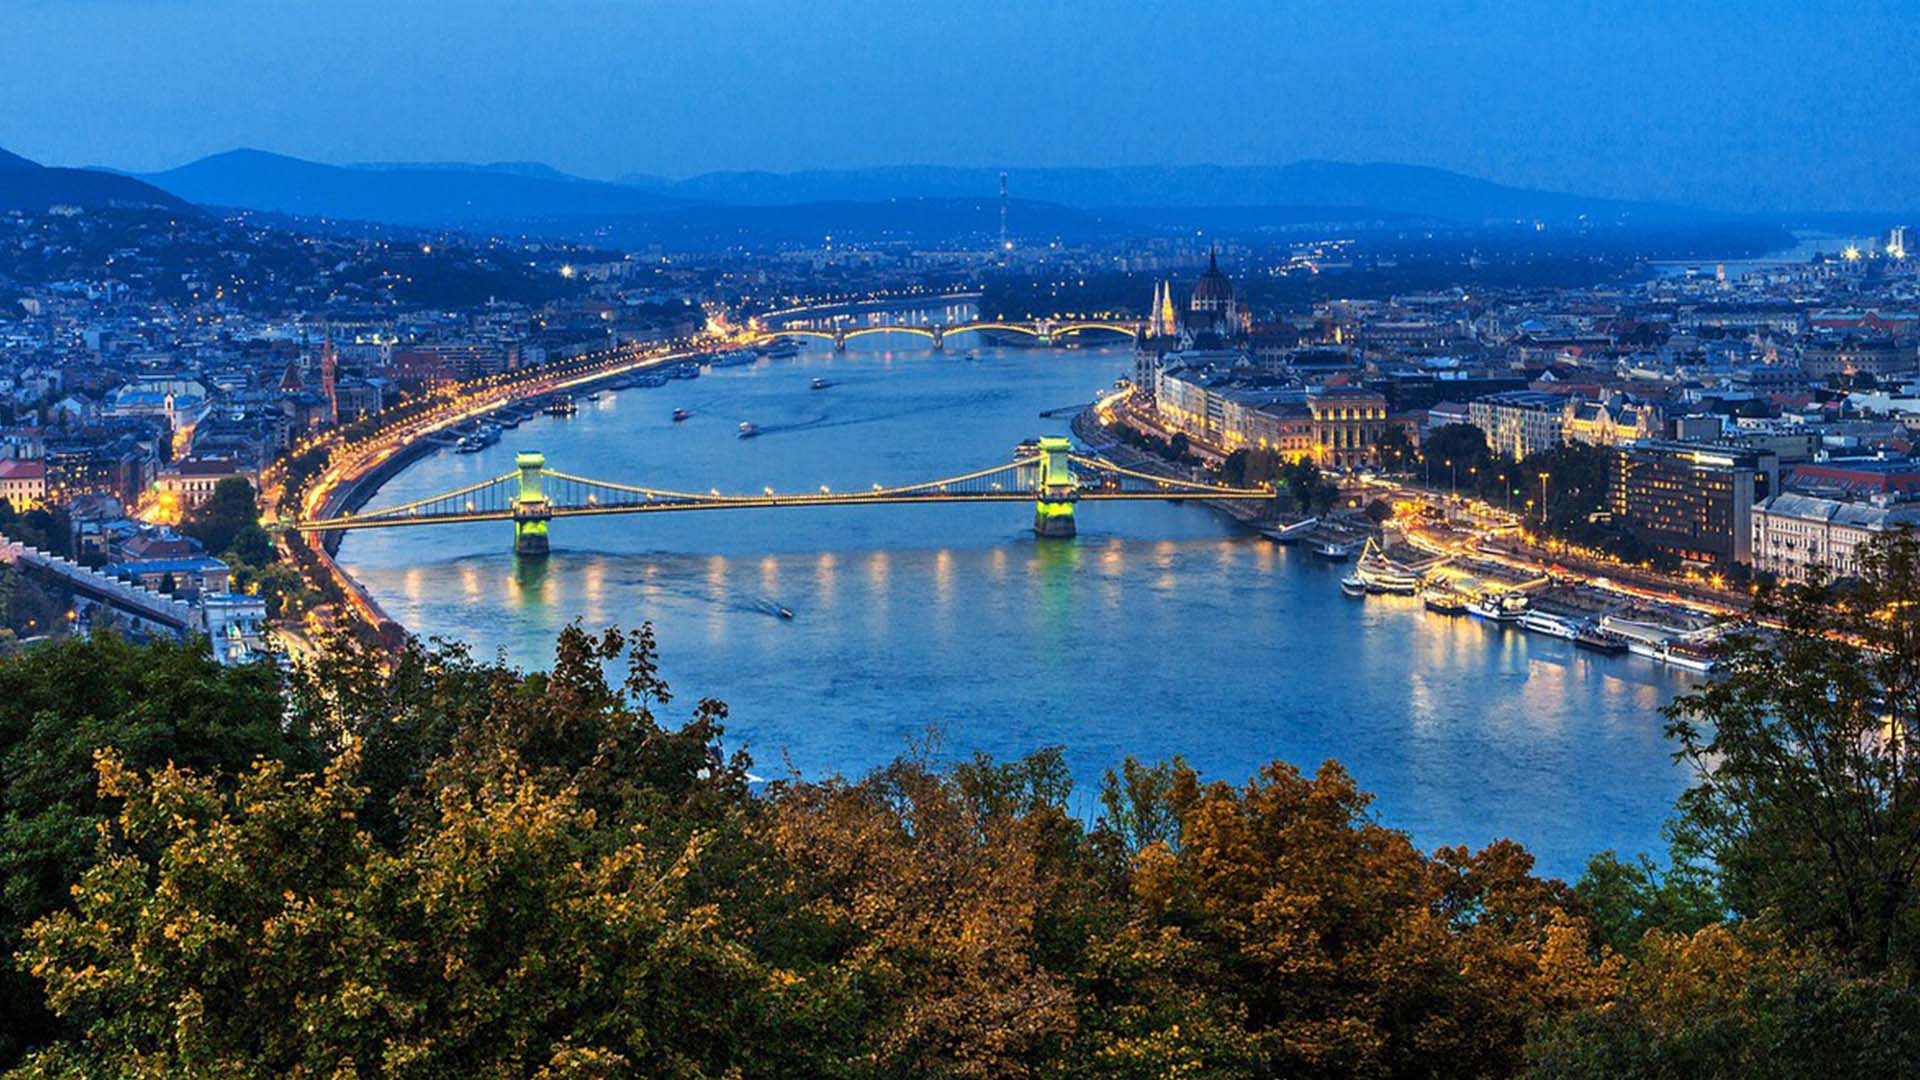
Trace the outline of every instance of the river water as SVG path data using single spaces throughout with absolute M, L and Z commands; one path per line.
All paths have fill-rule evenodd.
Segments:
M 723 511 L 555 520 L 549 559 L 517 563 L 505 522 L 349 532 L 340 560 L 411 631 L 466 640 L 478 654 L 543 666 L 557 631 L 578 617 L 590 628 L 654 621 L 677 711 L 708 695 L 731 705 L 727 749 L 748 748 L 759 775 L 862 773 L 937 729 L 944 754 L 1010 757 L 1058 743 L 1078 780 L 1074 808 L 1091 816 L 1100 773 L 1131 754 L 1150 760 L 1181 754 L 1208 777 L 1240 781 L 1274 758 L 1306 768 L 1337 758 L 1375 795 L 1378 816 L 1426 847 L 1510 837 L 1530 847 L 1546 872 L 1572 876 L 1596 850 L 1658 851 L 1660 826 L 1684 783 L 1657 715 L 1687 678 L 1637 657 L 1599 658 L 1563 642 L 1424 612 L 1413 598 L 1347 599 L 1336 586 L 1340 572 L 1301 549 L 1278 548 L 1200 505 L 1083 504 L 1077 541 L 1036 541 L 1026 504 Z M 510 472 L 516 450 L 540 449 L 560 472 L 680 490 L 843 489 L 938 478 L 1006 460 L 1023 437 L 1066 433 L 1067 419 L 1040 420 L 1039 412 L 1086 401 L 1131 367 L 1129 349 L 884 351 L 890 335 L 859 339 L 838 355 L 823 347 L 656 388 L 607 393 L 570 419 L 534 418 L 480 454 L 440 452 L 407 468 L 370 501 L 376 508 Z M 742 420 L 760 426 L 760 438 L 737 438 Z

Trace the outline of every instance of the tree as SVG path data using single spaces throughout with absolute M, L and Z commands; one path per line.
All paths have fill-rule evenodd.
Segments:
M 1754 614 L 1778 632 L 1729 638 L 1717 679 L 1668 706 L 1669 730 L 1696 777 L 1681 803 L 1681 829 L 1718 868 L 1722 893 L 1735 912 L 1777 920 L 1796 944 L 1831 945 L 1861 972 L 1920 962 L 1920 932 L 1915 875 L 1920 856 L 1920 649 L 1920 538 L 1903 531 L 1860 548 L 1858 583 L 1844 592 L 1817 581 L 1807 588 L 1761 593 Z
M 474 791 L 451 786 L 436 793 L 434 824 L 394 852 L 374 842 L 356 816 L 367 794 L 352 781 L 361 756 L 352 744 L 319 777 L 296 775 L 279 762 L 257 765 L 227 794 L 208 778 L 171 766 L 140 775 L 109 751 L 99 760 L 100 791 L 123 802 L 81 883 L 75 910 L 51 915 L 32 930 L 26 963 L 47 984 L 50 1005 L 85 1033 L 36 1053 L 19 1077 L 338 1075 L 612 1077 L 636 1075 L 691 1078 L 728 1076 L 752 1048 L 750 1007 L 776 982 L 685 894 L 701 845 L 657 846 L 642 832 L 610 836 L 569 789 L 553 790 L 509 763 Z
M 95 861 L 96 828 L 114 812 L 114 800 L 97 793 L 91 778 L 93 756 L 103 748 L 113 748 L 130 767 L 152 768 L 169 762 L 223 776 L 233 775 L 260 757 L 314 767 L 321 759 L 320 747 L 297 723 L 283 727 L 279 677 L 272 665 L 224 667 L 200 649 L 162 641 L 137 647 L 110 635 L 52 643 L 0 663 L 0 951 L 11 955 L 30 923 L 70 903 L 69 891 Z M 0 980 L 0 1065 L 53 1030 L 28 983 L 9 970 Z
M 1398 423 L 1391 423 L 1384 429 L 1374 444 L 1375 458 L 1386 473 L 1398 473 L 1408 471 L 1419 454 L 1409 435 L 1407 428 Z
M 1451 423 L 1442 426 L 1430 434 L 1421 447 L 1428 474 L 1433 482 L 1457 483 L 1457 477 L 1473 475 L 1470 470 L 1477 468 L 1483 471 L 1491 457 L 1482 429 L 1468 424 Z
M 1573 891 L 1600 942 L 1622 955 L 1636 956 L 1644 939 L 1654 930 L 1690 934 L 1721 921 L 1727 913 L 1716 889 L 1709 870 L 1682 856 L 1664 872 L 1645 855 L 1632 862 L 1622 861 L 1610 850 L 1593 855 Z
M 1607 1006 L 1544 1019 L 1529 1042 L 1527 1077 L 1542 1080 L 1612 1080 L 1623 1077 L 1686 1077 L 1785 1080 L 1819 1076 L 1878 1078 L 1909 1077 L 1920 1067 L 1920 995 L 1906 975 L 1891 972 L 1863 978 L 1846 975 L 1820 954 L 1792 948 L 1762 927 L 1712 925 L 1689 934 L 1658 930 L 1650 932 Z
M 258 527 L 259 511 L 252 486 L 244 477 L 227 477 L 216 483 L 208 499 L 194 510 L 182 524 L 181 531 L 203 543 L 208 551 L 218 554 L 229 550 L 243 529 L 249 526 Z
M 1128 770 L 1128 783 L 1109 786 L 1109 799 L 1127 820 L 1109 825 L 1138 845 L 1130 873 L 1135 912 L 1123 929 L 1092 951 L 1100 966 L 1091 1058 L 1121 1063 L 1138 1076 L 1173 1067 L 1219 1068 L 1223 1075 L 1497 1076 L 1517 1067 L 1522 1037 L 1532 1017 L 1601 999 L 1617 961 L 1589 955 L 1586 926 L 1566 909 L 1563 887 L 1530 876 L 1531 858 L 1513 844 L 1497 844 L 1477 853 L 1448 848 L 1426 859 L 1400 834 L 1368 819 L 1367 796 L 1330 762 L 1311 777 L 1276 763 L 1241 788 L 1197 784 L 1188 769 Z M 1179 821 L 1176 841 L 1161 839 L 1168 813 Z M 1131 971 L 1141 982 L 1113 978 Z
M 263 567 L 275 560 L 277 554 L 271 536 L 255 522 L 250 521 L 236 532 L 227 553 L 240 564 L 256 568 Z

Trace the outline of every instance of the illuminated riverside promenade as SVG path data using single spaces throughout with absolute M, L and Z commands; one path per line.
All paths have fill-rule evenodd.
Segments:
M 557 363 L 447 386 L 372 419 L 368 430 L 340 429 L 323 433 L 297 444 L 261 476 L 262 515 L 285 526 L 303 520 L 340 514 L 360 494 L 362 485 L 396 462 L 428 436 L 522 400 L 590 384 L 635 371 L 682 362 L 712 349 L 717 343 L 696 341 L 661 345 L 618 345 Z M 309 577 L 319 572 L 345 598 L 346 615 L 391 637 L 399 628 L 351 576 L 341 571 L 328 550 L 325 531 L 284 531 L 278 541 L 284 555 L 293 556 L 292 544 L 302 544 L 307 557 L 292 559 Z M 317 470 L 296 489 L 290 489 L 288 472 L 294 463 L 321 455 Z
M 1309 771 L 1335 757 L 1380 797 L 1380 817 L 1426 844 L 1519 838 L 1560 874 L 1595 849 L 1658 850 L 1660 823 L 1685 779 L 1669 758 L 1657 709 L 1693 677 L 1634 657 L 1599 657 L 1557 640 L 1426 613 L 1412 597 L 1344 598 L 1337 568 L 1303 548 L 1279 549 L 1211 508 L 1153 500 L 1105 502 L 1082 508 L 1075 542 L 1042 541 L 1010 503 L 580 516 L 555 525 L 550 558 L 516 558 L 501 520 L 349 531 L 340 539 L 339 563 L 409 630 L 463 640 L 479 655 L 544 667 L 561 627 L 657 624 L 664 673 L 685 702 L 708 693 L 729 702 L 727 749 L 748 748 L 761 775 L 856 773 L 891 758 L 935 726 L 945 731 L 942 754 L 1011 756 L 1058 743 L 1078 783 L 1075 808 L 1090 810 L 1101 772 L 1129 752 L 1152 758 L 1182 753 L 1211 776 L 1236 782 L 1267 761 L 1284 758 Z M 401 504 L 511 472 L 519 450 L 539 446 L 555 466 L 592 476 L 642 477 L 664 489 L 703 491 L 719 476 L 735 491 L 856 491 L 960 472 L 972 463 L 1008 459 L 1028 436 L 1066 434 L 1068 421 L 1039 415 L 1090 398 L 1131 367 L 1132 349 L 979 349 L 977 359 L 927 353 L 921 338 L 900 338 L 901 352 L 858 341 L 842 354 L 823 346 L 662 386 L 605 393 L 570 417 L 535 416 L 487 451 L 425 455 L 389 479 L 369 506 Z M 740 422 L 758 424 L 760 437 L 737 438 Z

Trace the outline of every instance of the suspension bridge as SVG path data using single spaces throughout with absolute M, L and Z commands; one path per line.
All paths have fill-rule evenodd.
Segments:
M 1074 451 L 1067 438 L 1049 437 L 1025 445 L 1013 460 L 942 479 L 849 491 L 776 492 L 768 488 L 757 494 L 697 493 L 593 479 L 548 469 L 543 453 L 528 451 L 517 454 L 515 471 L 451 491 L 399 504 L 295 522 L 292 528 L 309 533 L 486 521 L 512 521 L 517 554 L 538 555 L 547 553 L 549 523 L 556 518 L 600 515 L 872 505 L 1034 502 L 1033 530 L 1042 537 L 1073 537 L 1076 532 L 1074 512 L 1078 502 L 1213 499 L 1266 500 L 1278 514 L 1280 488 L 1240 488 L 1152 475 Z

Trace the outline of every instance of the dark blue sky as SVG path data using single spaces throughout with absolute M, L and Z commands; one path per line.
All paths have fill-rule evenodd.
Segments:
M 1521 185 L 1741 209 L 1904 209 L 1920 204 L 1914 121 L 1920 114 L 1920 2 L 1587 3 L 1583 2 L 1138 2 L 652 2 L 615 0 L 0 0 L 0 145 L 46 162 L 156 169 L 243 144 L 321 160 L 537 160 L 589 176 L 933 162 L 972 165 L 1281 163 L 1304 158 L 1427 163 Z

